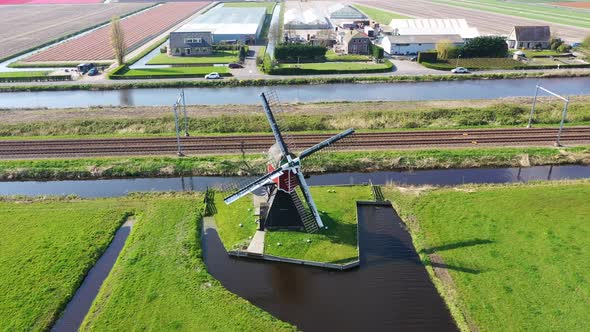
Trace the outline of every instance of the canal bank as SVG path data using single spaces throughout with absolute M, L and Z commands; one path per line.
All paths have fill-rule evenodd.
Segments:
M 362 83 L 373 83 L 369 85 L 360 85 L 346 80 L 336 81 L 319 81 L 291 79 L 280 85 L 270 81 L 270 86 L 274 86 L 282 102 L 375 101 L 461 100 L 468 99 L 491 99 L 534 95 L 536 84 L 541 84 L 546 88 L 563 95 L 590 95 L 590 77 L 551 78 L 551 76 L 534 76 L 530 78 L 514 75 L 513 79 L 499 79 L 492 76 L 481 79 L 474 80 L 467 76 L 452 76 L 448 75 L 429 79 L 424 77 L 420 79 L 407 78 L 387 81 L 377 80 Z M 16 91 L 8 89 L 0 90 L 0 108 L 60 108 L 102 106 L 151 106 L 172 105 L 178 97 L 180 85 L 143 86 L 139 83 L 135 85 L 90 86 L 74 91 L 59 91 L 59 85 L 47 85 L 47 92 L 37 87 L 16 86 Z M 263 84 L 252 83 L 245 86 L 218 86 L 204 85 L 200 87 L 184 86 L 188 104 L 205 105 L 240 104 L 260 105 L 259 96 Z M 349 93 L 360 88 L 364 89 L 362 93 Z

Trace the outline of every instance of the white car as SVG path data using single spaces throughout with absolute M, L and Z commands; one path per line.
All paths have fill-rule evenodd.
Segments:
M 220 73 L 215 72 L 211 72 L 213 73 L 210 73 L 206 75 L 205 76 L 206 79 L 219 79 L 223 78 L 218 74 Z
M 463 67 L 458 67 L 453 69 L 452 68 L 451 72 L 456 74 L 469 73 L 471 72 L 467 69 Z

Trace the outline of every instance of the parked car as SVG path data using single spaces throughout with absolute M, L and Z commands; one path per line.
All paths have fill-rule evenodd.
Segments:
M 410 58 L 410 61 L 415 62 L 417 61 L 418 57 L 416 56 L 414 56 Z
M 88 71 L 88 75 L 91 76 L 95 76 L 99 74 L 98 68 L 94 67 L 92 68 Z
M 83 64 L 79 64 L 77 67 L 79 73 L 81 74 L 85 74 L 93 68 L 95 68 L 95 65 L 91 63 L 87 63 Z
M 223 78 L 218 74 L 220 73 L 215 72 L 211 72 L 213 73 L 210 73 L 206 75 L 205 76 L 206 79 L 219 79 Z
M 469 73 L 471 72 L 467 69 L 463 67 L 458 67 L 453 69 L 452 68 L 451 72 L 456 74 Z
M 235 69 L 242 68 L 244 67 L 240 64 L 238 63 L 230 63 L 229 66 L 229 68 Z

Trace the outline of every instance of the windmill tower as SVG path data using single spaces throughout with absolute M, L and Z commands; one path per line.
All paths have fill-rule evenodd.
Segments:
M 324 227 L 323 223 L 301 169 L 301 162 L 306 158 L 317 152 L 354 133 L 354 129 L 349 129 L 303 151 L 297 156 L 286 143 L 271 108 L 266 93 L 260 95 L 265 113 L 271 127 L 276 143 L 270 147 L 268 154 L 267 174 L 244 186 L 224 199 L 225 203 L 229 204 L 250 193 L 262 187 L 266 187 L 268 191 L 266 209 L 261 208 L 261 227 L 269 229 L 299 229 L 311 233 L 315 232 L 320 228 Z M 301 190 L 304 201 L 299 198 L 296 188 Z

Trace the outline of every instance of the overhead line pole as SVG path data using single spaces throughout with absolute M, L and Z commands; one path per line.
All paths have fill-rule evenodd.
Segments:
M 531 128 L 533 116 L 534 116 L 536 103 L 538 95 L 538 91 L 541 90 L 555 97 L 564 101 L 565 102 L 560 123 L 557 139 L 555 145 L 557 146 L 561 146 L 561 138 L 565 122 L 567 115 L 567 111 L 569 103 L 569 97 L 564 97 L 560 95 L 537 84 L 536 87 L 535 94 L 530 114 L 528 123 L 527 128 Z

